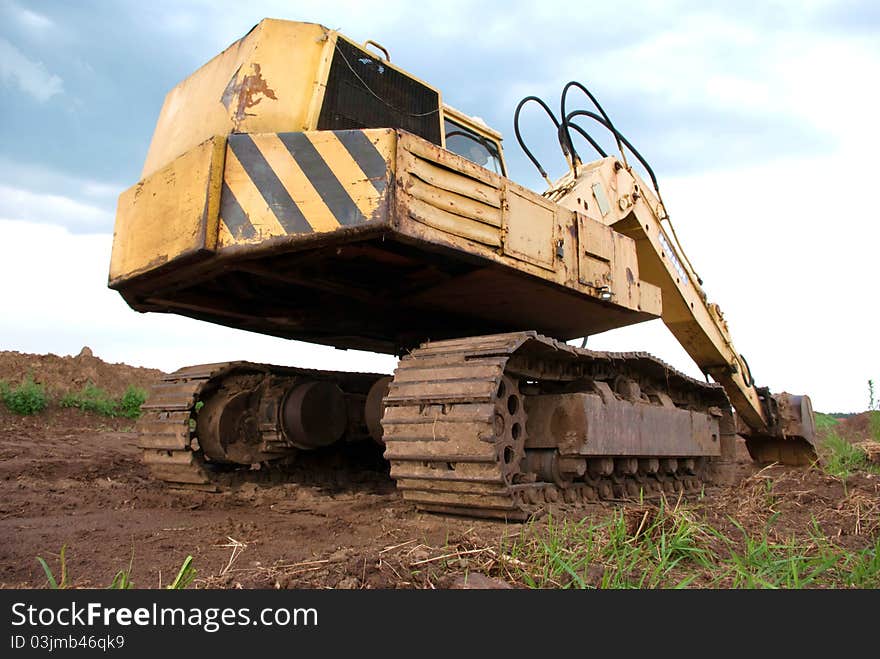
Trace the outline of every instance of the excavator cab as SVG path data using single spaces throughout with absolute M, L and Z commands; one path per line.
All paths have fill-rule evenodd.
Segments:
M 501 146 L 501 134 L 474 118 L 470 117 L 448 105 L 444 105 L 444 145 L 447 150 L 462 156 L 476 164 L 502 176 L 506 175 Z

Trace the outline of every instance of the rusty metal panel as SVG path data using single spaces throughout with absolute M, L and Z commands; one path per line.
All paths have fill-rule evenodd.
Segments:
M 400 137 L 399 151 L 397 201 L 404 216 L 426 226 L 460 238 L 493 248 L 501 246 L 502 204 L 502 193 L 498 186 L 500 178 L 423 140 L 405 134 Z
M 319 25 L 267 19 L 262 21 L 250 32 L 207 63 L 168 93 L 160 114 L 142 173 L 146 177 L 211 136 L 241 132 L 259 133 L 307 130 L 313 96 L 322 94 L 327 70 L 321 63 L 335 42 L 334 33 Z
M 487 225 L 443 210 L 417 199 L 410 199 L 409 204 L 409 216 L 419 222 L 453 235 L 468 239 L 481 244 L 495 247 L 500 246 L 501 242 L 500 232 L 492 227 Z
M 474 177 L 468 176 L 467 172 L 445 169 L 437 166 L 427 159 L 415 155 L 414 152 L 410 152 L 411 156 L 408 160 L 406 170 L 411 177 L 421 180 L 437 189 L 467 197 L 494 208 L 501 208 L 501 193 L 499 189 L 485 183 Z
M 395 149 L 395 133 L 387 128 L 358 131 L 319 131 L 296 133 L 242 134 L 229 136 L 220 212 L 219 247 L 259 243 L 274 237 L 330 232 L 384 218 Z
M 611 264 L 614 246 L 611 228 L 578 213 L 578 281 L 596 290 L 611 284 Z
M 720 433 L 717 419 L 707 414 L 646 403 L 616 399 L 605 401 L 597 394 L 575 393 L 532 396 L 526 399 L 528 448 L 559 448 L 562 454 L 589 456 L 720 456 Z
M 605 261 L 611 261 L 614 253 L 613 230 L 609 227 L 599 222 L 590 219 L 582 214 L 578 213 L 578 229 L 579 243 L 583 253 Z
M 210 253 L 216 247 L 218 214 L 224 157 L 225 140 L 221 137 L 215 137 L 203 143 L 121 194 L 118 203 L 109 278 L 110 286 L 116 286 L 127 280 L 178 260 Z
M 556 205 L 545 201 L 533 193 L 518 189 L 511 185 L 507 189 L 507 203 L 503 214 L 504 230 L 504 253 L 520 260 L 552 270 L 555 262 L 554 240 L 556 232 Z
M 611 290 L 614 302 L 634 309 L 639 303 L 639 289 L 640 285 L 639 270 L 635 241 L 630 238 L 619 233 L 613 231 L 614 247 L 614 259 L 612 265 L 612 279 Z
M 578 213 L 578 240 L 579 244 L 578 265 L 580 283 L 590 286 L 595 294 L 629 308 L 635 308 L 659 315 L 661 308 L 660 289 L 640 280 L 638 259 L 635 241 L 605 225 Z
M 420 158 L 480 182 L 499 191 L 506 179 L 452 152 L 439 148 L 427 141 L 410 134 L 402 133 L 401 138 L 401 144 L 404 149 Z M 499 206 L 498 202 L 493 204 Z
M 420 178 L 413 177 L 406 191 L 415 198 L 439 209 L 466 217 L 485 224 L 501 228 L 501 213 L 499 209 L 454 192 L 443 190 L 424 182 Z
M 662 315 L 662 290 L 660 287 L 643 280 L 639 280 L 639 310 L 658 316 Z

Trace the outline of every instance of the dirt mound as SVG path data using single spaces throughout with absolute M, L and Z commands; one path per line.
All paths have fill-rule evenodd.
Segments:
M 880 412 L 864 412 L 853 416 L 839 419 L 838 423 L 835 429 L 839 435 L 852 442 L 868 440 L 873 439 L 872 432 L 872 415 L 876 414 L 880 414 Z
M 130 385 L 146 389 L 164 373 L 158 370 L 130 366 L 123 363 L 110 364 L 93 355 L 90 348 L 84 347 L 77 356 L 59 356 L 54 354 L 38 355 L 9 351 L 0 352 L 0 379 L 14 385 L 31 375 L 35 382 L 42 384 L 52 396 L 60 396 L 71 391 L 78 391 L 89 382 L 105 390 L 114 396 L 121 396 Z

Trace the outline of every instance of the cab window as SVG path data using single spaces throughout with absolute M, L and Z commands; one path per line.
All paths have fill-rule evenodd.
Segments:
M 447 118 L 444 125 L 446 144 L 446 149 L 464 157 L 478 165 L 502 175 L 504 174 L 497 144 L 473 131 Z

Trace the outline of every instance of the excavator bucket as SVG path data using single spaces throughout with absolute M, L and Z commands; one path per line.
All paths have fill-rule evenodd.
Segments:
M 818 458 L 815 421 L 810 398 L 806 395 L 795 395 L 783 392 L 772 396 L 771 408 L 777 421 L 771 433 L 764 435 L 746 435 L 746 443 L 750 454 L 755 461 L 764 464 L 777 462 L 788 465 L 807 466 L 816 462 Z

